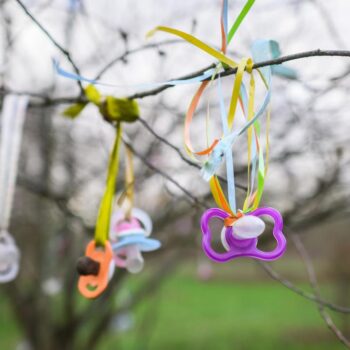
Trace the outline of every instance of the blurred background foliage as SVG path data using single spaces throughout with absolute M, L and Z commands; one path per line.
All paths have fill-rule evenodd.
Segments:
M 349 335 L 350 258 L 349 213 L 349 91 L 350 67 L 348 58 L 309 58 L 287 63 L 298 72 L 298 80 L 275 78 L 272 97 L 271 158 L 263 204 L 278 208 L 283 213 L 289 245 L 284 258 L 267 266 L 250 260 L 233 261 L 224 265 L 211 264 L 202 251 L 199 219 L 205 208 L 213 204 L 207 184 L 200 178 L 198 169 L 189 164 L 182 148 L 183 118 L 196 86 L 179 86 L 139 100 L 141 117 L 137 123 L 125 126 L 126 140 L 135 152 L 136 188 L 136 205 L 148 211 L 154 222 L 154 236 L 162 241 L 162 250 L 145 255 L 146 267 L 140 275 L 131 275 L 118 270 L 105 294 L 95 301 L 86 301 L 77 293 L 75 263 L 93 233 L 98 206 L 103 190 L 109 151 L 113 142 L 114 128 L 102 119 L 94 105 L 87 106 L 78 119 L 72 121 L 61 116 L 64 109 L 81 98 L 78 83 L 57 76 L 52 67 L 52 58 L 56 58 L 65 69 L 73 71 L 69 61 L 14 0 L 0 0 L 0 98 L 11 92 L 30 94 L 31 100 L 25 127 L 11 229 L 22 252 L 21 272 L 15 282 L 0 286 L 0 349 L 9 349 L 180 349 L 339 349 L 349 345 L 344 337 Z M 147 42 L 144 34 L 157 25 L 162 24 L 189 31 L 210 44 L 219 46 L 219 25 L 220 1 L 204 0 L 180 1 L 132 0 L 23 0 L 23 4 L 69 54 L 84 76 L 122 85 L 164 81 L 193 72 L 212 63 L 210 58 L 180 41 L 162 34 Z M 229 51 L 234 58 L 248 55 L 252 41 L 259 38 L 269 38 L 279 41 L 283 55 L 315 49 L 348 49 L 350 45 L 348 16 L 350 4 L 341 0 L 258 0 L 238 33 Z M 237 182 L 244 185 L 246 178 L 246 147 L 243 139 L 235 146 L 237 165 Z M 203 120 L 207 106 L 203 102 L 196 117 L 194 138 L 201 141 Z M 100 92 L 118 97 L 130 96 L 136 89 L 131 87 L 105 88 Z M 229 4 L 229 18 L 233 20 L 244 3 L 240 0 L 231 0 Z M 206 95 L 213 117 L 219 112 L 214 91 Z M 121 154 L 121 173 L 117 187 L 117 196 L 122 192 L 125 155 Z M 224 87 L 228 97 L 233 76 L 225 78 Z M 274 244 L 266 238 L 261 247 L 268 250 Z M 220 133 L 214 117 L 212 133 Z

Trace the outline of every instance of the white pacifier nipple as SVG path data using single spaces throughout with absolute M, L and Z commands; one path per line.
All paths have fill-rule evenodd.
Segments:
M 251 215 L 246 215 L 234 222 L 233 227 L 233 234 L 235 238 L 240 239 L 250 239 L 255 238 L 259 236 L 264 232 L 265 228 L 265 223 L 259 218 L 255 216 Z
M 144 260 L 140 251 L 139 247 L 136 245 L 129 245 L 124 248 L 126 256 L 126 269 L 131 273 L 139 273 L 143 268 L 144 264 Z

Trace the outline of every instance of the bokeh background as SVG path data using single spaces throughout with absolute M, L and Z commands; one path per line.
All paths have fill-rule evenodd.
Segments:
M 146 266 L 142 273 L 135 276 L 118 269 L 106 293 L 94 301 L 86 301 L 77 293 L 75 263 L 93 233 L 99 202 L 103 193 L 108 157 L 115 133 L 113 126 L 103 120 L 94 106 L 88 106 L 77 120 L 64 119 L 62 112 L 69 104 L 80 98 L 78 83 L 56 75 L 51 58 L 57 59 L 65 70 L 74 71 L 69 61 L 14 0 L 0 0 L 0 98 L 12 92 L 30 95 L 10 232 L 15 236 L 22 253 L 21 272 L 14 282 L 0 286 L 0 348 L 21 350 L 92 349 L 341 349 L 348 343 L 344 337 L 350 334 L 348 310 L 350 292 L 349 177 L 349 116 L 350 60 L 344 57 L 315 57 L 289 62 L 288 66 L 296 70 L 299 78 L 292 80 L 275 77 L 273 81 L 270 164 L 263 204 L 279 208 L 285 219 L 288 250 L 282 259 L 270 265 L 242 258 L 219 266 L 208 260 L 201 249 L 200 217 L 206 207 L 214 205 L 206 182 L 201 179 L 198 169 L 188 163 L 182 144 L 184 113 L 197 86 L 191 85 L 174 87 L 155 95 L 140 99 L 141 117 L 137 123 L 125 126 L 125 133 L 135 153 L 136 189 L 136 205 L 149 213 L 154 221 L 154 236 L 162 241 L 162 250 L 145 255 Z M 164 81 L 191 73 L 213 63 L 210 57 L 180 40 L 162 33 L 146 40 L 147 31 L 161 24 L 191 32 L 213 46 L 220 46 L 219 21 L 221 2 L 217 0 L 172 1 L 137 0 L 23 0 L 23 4 L 61 46 L 67 50 L 83 75 L 121 86 L 117 88 L 100 87 L 102 93 L 122 97 L 143 90 L 129 85 Z M 318 49 L 349 49 L 349 3 L 343 0 L 257 0 L 229 48 L 229 54 L 236 59 L 249 54 L 251 42 L 262 37 L 279 41 L 283 55 Z M 196 117 L 193 137 L 203 146 L 203 128 L 208 100 L 213 121 L 212 134 L 219 134 L 217 101 L 214 90 L 207 93 Z M 235 146 L 237 183 L 246 184 L 246 145 L 243 137 Z M 244 4 L 242 0 L 230 0 L 229 5 L 229 24 L 233 21 Z M 123 173 L 125 158 L 123 149 L 116 198 L 123 190 Z M 224 91 L 228 98 L 234 76 L 224 79 Z M 261 245 L 264 250 L 274 246 L 267 237 Z M 244 192 L 237 189 L 238 201 L 242 200 Z

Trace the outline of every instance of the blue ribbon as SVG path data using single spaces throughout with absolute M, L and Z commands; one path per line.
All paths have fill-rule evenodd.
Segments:
M 264 112 L 269 104 L 271 97 L 271 82 L 272 68 L 268 66 L 259 69 L 259 72 L 266 84 L 267 90 L 262 104 L 252 119 L 245 124 L 241 129 L 234 131 L 230 134 L 226 135 L 225 132 L 223 137 L 215 147 L 201 170 L 202 177 L 208 181 L 217 171 L 223 160 L 225 155 L 231 152 L 233 144 L 238 136 L 242 135 L 251 125 L 253 125 Z M 254 61 L 256 63 L 275 58 L 277 54 L 280 54 L 278 45 L 275 41 L 269 40 L 256 40 L 253 44 L 251 49 Z M 256 173 L 257 153 L 253 142 L 252 153 L 252 170 Z M 247 110 L 247 94 L 243 83 L 241 89 L 241 96 L 245 110 Z M 252 176 L 252 181 L 254 181 L 255 176 Z
M 83 76 L 67 71 L 61 68 L 57 60 L 53 59 L 53 65 L 55 70 L 57 74 L 72 80 L 85 82 L 96 85 L 100 85 L 109 87 L 122 88 L 126 88 L 130 87 L 137 88 L 150 88 L 148 89 L 169 85 L 176 85 L 191 84 L 200 82 L 209 78 L 215 73 L 215 69 L 213 68 L 207 70 L 202 74 L 198 76 L 191 78 L 187 79 L 183 79 L 171 80 L 163 82 L 159 82 L 140 84 L 134 84 L 129 85 L 123 84 L 112 84 L 92 79 L 87 78 Z

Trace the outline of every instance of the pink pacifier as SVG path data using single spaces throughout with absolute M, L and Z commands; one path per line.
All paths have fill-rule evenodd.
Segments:
M 131 217 L 128 221 L 124 216 L 123 212 L 119 211 L 113 216 L 111 228 L 110 237 L 114 253 L 114 259 L 116 266 L 127 269 L 130 273 L 138 273 L 143 269 L 144 261 L 141 252 L 157 250 L 160 246 L 160 242 L 154 239 L 148 238 L 152 230 L 152 223 L 149 217 L 146 213 L 139 209 L 133 208 Z
M 136 244 L 129 244 L 122 247 L 120 247 L 114 257 L 115 264 L 119 267 L 126 268 L 129 272 L 136 273 L 140 272 L 143 268 L 144 262 L 142 255 Z M 117 224 L 114 231 L 118 232 L 121 237 L 127 235 L 136 231 L 140 231 L 142 228 L 138 220 L 132 217 L 129 221 L 123 221 Z

